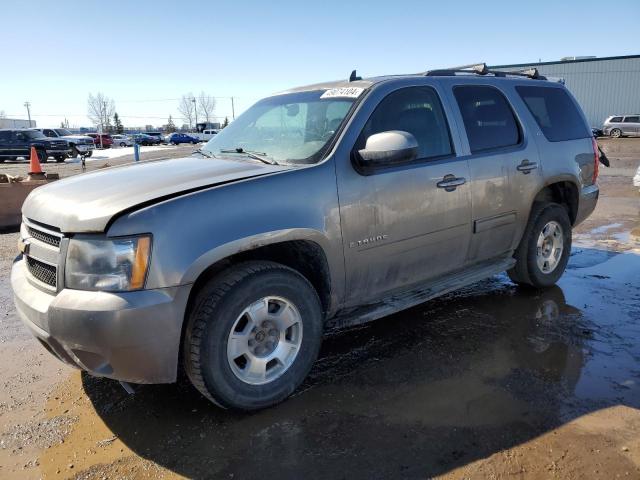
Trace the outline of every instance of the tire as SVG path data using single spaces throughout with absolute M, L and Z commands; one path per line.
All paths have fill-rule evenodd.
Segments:
M 622 137 L 622 132 L 620 129 L 616 128 L 615 128 L 611 130 L 610 135 L 610 136 L 614 138 L 618 138 Z
M 191 382 L 205 397 L 222 407 L 248 411 L 269 407 L 286 399 L 303 381 L 317 358 L 322 338 L 322 309 L 317 293 L 307 279 L 294 270 L 275 262 L 257 261 L 238 264 L 209 281 L 197 294 L 187 321 L 183 347 L 184 369 Z M 258 365 L 264 365 L 264 375 L 250 378 L 252 360 Z M 291 319 L 289 329 L 274 328 L 279 318 Z M 279 352 L 288 352 L 284 363 L 268 359 Z M 237 343 L 239 355 L 227 349 L 236 344 L 230 339 L 233 332 Z M 298 347 L 287 350 L 287 346 L 297 342 Z M 252 328 L 252 317 L 256 319 L 257 327 Z M 254 314 L 248 316 L 249 307 L 254 308 Z M 277 316 L 280 308 L 284 316 Z M 270 310 L 276 308 L 275 314 Z
M 572 239 L 571 231 L 572 227 L 566 208 L 556 203 L 535 203 L 532 209 L 528 223 L 520 243 L 514 255 L 517 264 L 507 272 L 511 280 L 517 284 L 531 286 L 537 288 L 545 288 L 554 285 L 563 274 L 569 259 Z M 541 247 L 537 247 L 539 243 L 543 243 Z M 562 251 L 557 251 L 559 245 Z
M 4 163 L 7 158 L 0 158 L 0 163 Z
M 87 152 L 86 151 L 85 157 L 88 158 L 92 156 L 93 151 L 91 150 Z
M 80 153 L 76 146 L 75 145 L 71 145 L 71 151 L 70 158 L 77 158 L 77 157 Z
M 120 142 L 120 147 L 125 147 L 128 145 L 124 142 Z
M 65 161 L 66 157 L 65 155 L 59 155 L 55 157 L 57 163 L 61 163 Z
M 37 149 L 36 151 L 38 159 L 40 163 L 47 163 L 48 159 L 48 155 L 46 151 L 42 149 Z

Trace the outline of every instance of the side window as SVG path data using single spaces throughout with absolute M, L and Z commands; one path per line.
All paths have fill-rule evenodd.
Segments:
M 0 131 L 0 142 L 4 143 L 8 143 L 11 139 L 11 131 Z
M 20 142 L 23 142 L 27 140 L 27 138 L 25 134 L 21 132 L 15 132 L 15 139 Z
M 390 94 L 381 101 L 368 120 L 356 143 L 356 150 L 364 148 L 368 137 L 377 133 L 393 130 L 405 131 L 412 134 L 418 143 L 418 159 L 426 159 L 445 156 L 453 154 L 449 131 L 442 105 L 435 91 L 429 87 L 410 87 L 401 89 Z
M 50 129 L 44 129 L 43 132 L 45 136 L 50 137 L 55 137 L 55 133 Z
M 624 123 L 639 123 L 640 121 L 640 116 L 628 116 L 624 118 Z
M 520 142 L 521 137 L 519 127 L 512 110 L 504 95 L 494 87 L 473 85 L 475 86 L 458 86 L 454 88 L 454 95 L 462 115 L 470 147 L 472 153 L 516 145 Z
M 610 123 L 617 123 L 622 122 L 623 117 L 619 116 L 620 117 L 614 117 L 609 120 Z
M 552 142 L 591 137 L 591 133 L 576 106 L 564 89 L 553 87 L 519 86 L 516 89 L 547 139 Z

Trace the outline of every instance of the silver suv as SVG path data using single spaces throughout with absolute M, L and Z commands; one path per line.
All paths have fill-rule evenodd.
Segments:
M 603 134 L 616 138 L 624 136 L 640 136 L 640 114 L 636 114 L 632 115 L 621 115 L 608 117 L 605 121 L 602 128 Z
M 535 72 L 491 72 L 486 67 L 364 79 L 357 78 L 296 88 L 259 101 L 189 158 L 154 161 L 75 176 L 36 189 L 24 203 L 20 258 L 14 263 L 11 280 L 18 312 L 35 337 L 56 357 L 94 375 L 135 383 L 174 383 L 181 368 L 203 395 L 222 407 L 250 410 L 273 405 L 289 396 L 307 375 L 318 354 L 324 329 L 377 319 L 504 271 L 518 284 L 542 288 L 552 286 L 563 273 L 570 254 L 572 228 L 592 213 L 598 198 L 598 155 L 591 132 L 576 102 L 562 84 L 547 81 Z

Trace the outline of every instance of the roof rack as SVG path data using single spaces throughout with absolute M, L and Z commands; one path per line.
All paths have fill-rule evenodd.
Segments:
M 508 71 L 492 70 L 484 63 L 478 63 L 454 67 L 443 69 L 431 70 L 424 73 L 425 76 L 450 76 L 458 74 L 465 74 L 486 75 L 490 74 L 496 77 L 517 76 L 535 79 L 546 80 L 546 77 L 540 75 L 536 68 L 530 68 L 525 70 L 513 71 Z

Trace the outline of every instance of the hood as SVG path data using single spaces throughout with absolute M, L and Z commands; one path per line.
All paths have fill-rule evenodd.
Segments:
M 60 138 L 70 140 L 76 140 L 74 141 L 82 140 L 86 140 L 93 141 L 93 138 L 88 136 L 82 135 L 65 135 L 67 136 L 58 137 Z
M 58 228 L 63 232 L 102 232 L 113 217 L 123 211 L 155 201 L 221 184 L 290 169 L 290 166 L 276 166 L 245 161 L 188 157 L 133 164 L 77 175 L 47 184 L 32 191 L 25 201 L 22 210 L 24 216 L 35 221 Z

